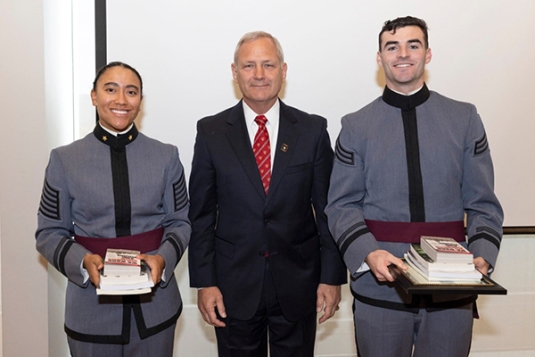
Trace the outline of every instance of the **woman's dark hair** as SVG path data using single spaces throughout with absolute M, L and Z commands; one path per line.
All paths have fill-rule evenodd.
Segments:
M 96 91 L 96 86 L 99 79 L 104 73 L 106 70 L 112 67 L 119 66 L 130 70 L 135 73 L 135 74 L 138 78 L 140 82 L 140 93 L 142 96 L 143 92 L 143 82 L 141 77 L 138 71 L 131 66 L 125 63 L 117 61 L 114 61 L 109 63 L 98 70 L 93 83 L 93 90 Z

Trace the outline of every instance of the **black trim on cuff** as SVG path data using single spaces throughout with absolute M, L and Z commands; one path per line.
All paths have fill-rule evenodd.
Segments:
M 345 240 L 340 248 L 340 252 L 343 257 L 349 247 L 356 239 L 365 234 L 370 232 L 368 228 L 364 226 L 365 227 L 363 227 L 352 234 Z

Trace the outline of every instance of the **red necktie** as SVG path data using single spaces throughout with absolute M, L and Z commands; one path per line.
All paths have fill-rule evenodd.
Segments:
M 266 127 L 267 119 L 264 115 L 260 115 L 255 118 L 255 121 L 258 125 L 258 130 L 256 134 L 254 139 L 253 150 L 261 178 L 262 182 L 266 194 L 267 196 L 271 177 L 271 152 L 269 136 Z

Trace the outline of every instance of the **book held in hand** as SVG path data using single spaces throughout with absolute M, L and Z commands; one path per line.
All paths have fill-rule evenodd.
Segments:
M 104 273 L 107 275 L 139 275 L 141 267 L 141 260 L 135 257 L 140 254 L 140 251 L 133 250 L 113 249 L 107 249 L 104 261 Z
M 473 261 L 473 255 L 459 243 L 449 238 L 431 237 L 421 236 L 421 245 L 415 244 L 411 244 L 410 250 L 405 255 L 406 263 L 415 270 L 419 274 L 429 281 L 478 281 L 482 279 L 482 274 L 476 270 Z M 450 258 L 452 253 L 458 255 L 463 258 L 446 259 L 438 260 L 432 258 L 432 255 L 440 257 L 440 253 L 445 254 Z
M 154 284 L 149 267 L 136 257 L 141 253 L 139 251 L 115 249 L 108 249 L 106 255 L 104 262 L 104 268 L 101 272 L 99 286 L 96 290 L 98 295 L 126 295 L 150 293 Z
M 426 270 L 435 271 L 442 271 L 465 272 L 469 272 L 474 270 L 475 268 L 473 261 L 467 262 L 445 262 L 447 263 L 436 262 L 421 248 L 420 244 L 411 244 L 410 250 L 407 254 L 409 258 L 425 268 Z
M 474 268 L 468 271 L 441 270 L 431 269 L 426 268 L 411 256 L 410 252 L 405 255 L 405 260 L 407 264 L 413 268 L 416 272 L 420 274 L 429 281 L 478 281 L 482 278 L 482 274 Z
M 473 263 L 473 255 L 463 246 L 458 242 L 451 238 L 441 237 L 422 236 L 420 240 L 420 246 L 434 262 L 441 263 Z

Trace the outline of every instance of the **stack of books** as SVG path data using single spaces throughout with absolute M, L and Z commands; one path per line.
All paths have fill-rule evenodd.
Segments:
M 462 282 L 473 281 L 475 282 L 481 280 L 482 274 L 476 270 L 473 261 L 473 256 L 469 251 L 456 241 L 450 238 L 422 236 L 420 240 L 420 244 L 412 244 L 410 249 L 405 255 L 405 261 L 420 274 L 430 281 L 457 281 Z
M 124 295 L 143 294 L 151 292 L 151 287 L 155 286 L 152 280 L 150 269 L 137 257 L 140 253 L 139 251 L 118 249 L 108 249 L 104 261 L 104 268 L 101 272 L 99 287 L 96 290 L 98 295 Z

